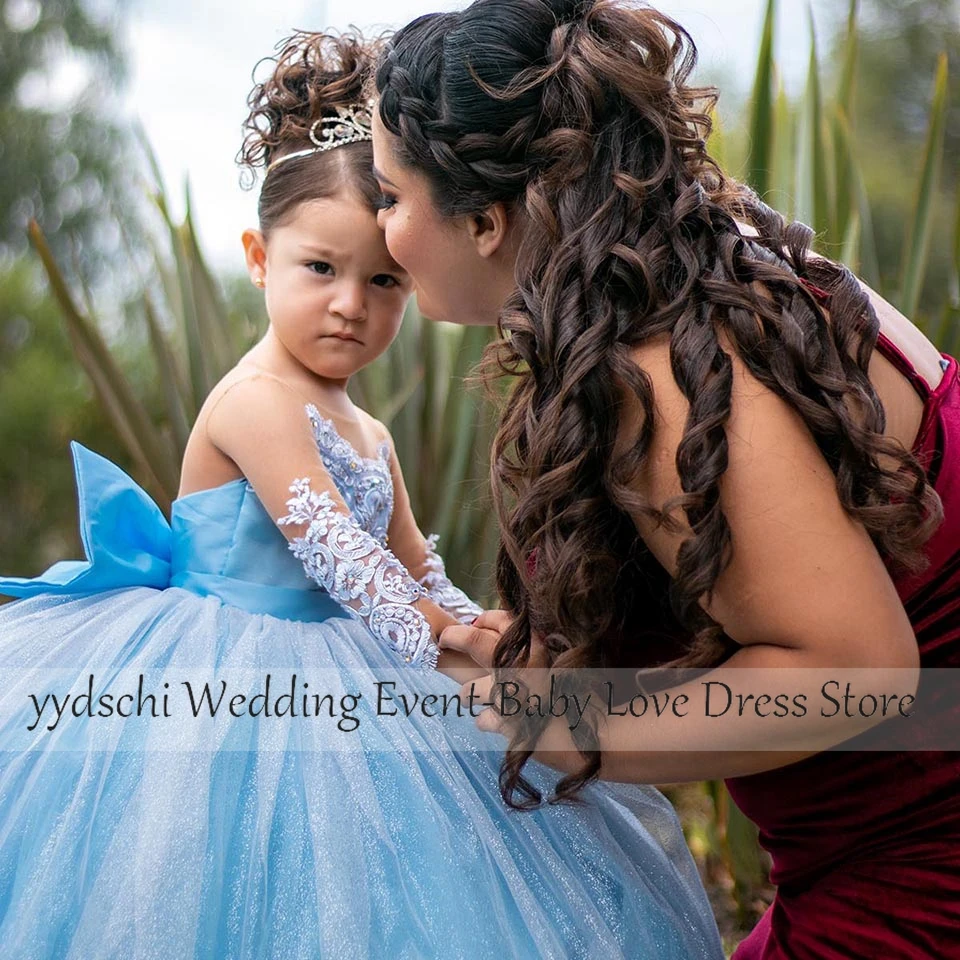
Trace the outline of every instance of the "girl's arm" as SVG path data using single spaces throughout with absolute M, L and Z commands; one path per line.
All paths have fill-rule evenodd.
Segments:
M 447 578 L 442 559 L 434 550 L 435 538 L 425 538 L 419 528 L 413 513 L 399 462 L 389 430 L 377 421 L 373 421 L 382 439 L 390 444 L 390 464 L 394 490 L 394 508 L 388 530 L 388 544 L 394 553 L 424 590 L 426 597 L 440 608 L 448 617 L 448 625 L 472 622 L 483 610 Z M 438 665 L 439 670 L 463 683 L 487 675 L 487 670 L 481 667 L 468 655 L 452 650 L 440 650 Z
M 292 551 L 303 563 L 306 574 L 327 590 L 343 607 L 363 622 L 377 640 L 396 650 L 410 664 L 431 669 L 436 663 L 437 653 L 434 637 L 454 620 L 425 597 L 423 588 L 416 583 L 394 554 L 363 529 L 356 522 L 324 466 L 300 394 L 273 377 L 255 375 L 235 383 L 225 391 L 206 418 L 207 439 L 234 462 L 253 487 L 263 505 L 290 542 Z
M 751 376 L 729 343 L 724 344 L 733 364 L 732 412 L 726 426 L 729 464 L 720 481 L 720 503 L 731 529 L 731 562 L 717 580 L 712 598 L 702 597 L 699 603 L 741 647 L 720 669 L 669 691 L 673 701 L 685 694 L 702 707 L 685 715 L 605 716 L 599 727 L 603 779 L 656 783 L 741 776 L 780 767 L 847 740 L 883 719 L 878 713 L 871 718 L 836 716 L 819 721 L 819 704 L 802 717 L 762 718 L 749 708 L 742 718 L 735 709 L 720 717 L 703 716 L 704 682 L 722 678 L 736 685 L 739 668 L 755 668 L 767 687 L 790 686 L 814 696 L 824 675 L 839 679 L 869 670 L 874 686 L 889 679 L 903 696 L 915 693 L 919 670 L 919 653 L 915 634 L 889 574 L 866 530 L 844 511 L 837 494 L 835 477 L 799 415 L 790 405 Z M 635 358 L 654 383 L 657 422 L 645 472 L 637 481 L 636 493 L 658 507 L 682 491 L 675 462 L 689 408 L 671 372 L 667 343 L 640 346 Z M 551 722 L 534 755 L 543 762 L 567 772 L 582 767 L 583 759 L 574 749 L 566 718 Z M 467 652 L 488 664 L 500 625 L 481 623 L 474 627 L 451 627 L 443 634 L 442 646 Z M 661 564 L 675 577 L 677 552 L 690 530 L 674 534 L 637 515 L 637 528 Z M 490 709 L 480 714 L 481 725 L 490 730 L 497 719 Z M 475 687 L 485 700 L 490 683 L 480 682 Z M 770 693 L 751 681 L 754 694 Z
M 385 440 L 390 443 L 391 455 L 390 463 L 394 489 L 394 509 L 388 532 L 390 546 L 414 577 L 427 590 L 427 596 L 454 618 L 463 623 L 470 623 L 484 611 L 465 594 L 452 583 L 446 575 L 443 559 L 436 551 L 437 536 L 424 537 L 415 519 L 397 455 L 390 434 L 384 426 L 377 421 L 377 426 Z

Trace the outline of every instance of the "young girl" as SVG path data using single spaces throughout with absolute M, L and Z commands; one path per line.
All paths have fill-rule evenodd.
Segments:
M 459 684 L 435 671 L 437 631 L 478 611 L 445 577 L 441 560 L 416 528 L 389 433 L 346 396 L 349 377 L 385 350 L 397 332 L 412 282 L 389 256 L 375 221 L 379 194 L 371 175 L 370 113 L 364 95 L 371 55 L 358 38 L 297 34 L 279 56 L 271 79 L 254 90 L 244 158 L 265 167 L 259 226 L 242 237 L 251 279 L 265 290 L 270 330 L 208 397 L 191 437 L 170 525 L 129 476 L 77 444 L 74 449 L 86 563 L 58 564 L 36 580 L 0 580 L 3 591 L 25 599 L 0 609 L 0 718 L 0 938 L 6 956 L 27 957 L 534 957 L 720 958 L 719 938 L 673 811 L 653 789 L 611 786 L 585 792 L 585 805 L 548 807 L 527 817 L 512 816 L 499 797 L 497 739 L 474 730 L 472 718 L 400 712 L 400 693 L 455 693 Z M 176 698 L 181 678 L 198 702 L 218 702 L 220 681 L 231 685 L 214 723 L 199 724 Z M 264 687 L 267 676 L 297 709 L 283 709 Z M 393 697 L 374 708 L 378 681 L 394 682 Z M 318 691 L 331 709 L 306 711 Z

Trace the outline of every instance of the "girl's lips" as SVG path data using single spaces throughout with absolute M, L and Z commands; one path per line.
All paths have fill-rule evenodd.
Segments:
M 358 343 L 362 345 L 362 341 L 351 335 L 344 333 L 332 333 L 323 336 L 330 338 L 334 338 L 345 341 Z

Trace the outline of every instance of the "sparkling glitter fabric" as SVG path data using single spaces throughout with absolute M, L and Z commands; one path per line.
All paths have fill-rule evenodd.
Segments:
M 247 484 L 241 480 L 176 502 L 170 527 L 143 491 L 109 462 L 75 446 L 86 562 L 58 565 L 36 580 L 2 579 L 0 590 L 25 598 L 0 610 L 0 956 L 22 958 L 210 958 L 583 958 L 720 959 L 723 955 L 710 909 L 672 808 L 655 789 L 611 784 L 588 787 L 583 807 L 553 806 L 526 814 L 507 810 L 498 791 L 501 738 L 477 731 L 470 717 L 381 716 L 367 692 L 382 676 L 408 677 L 410 689 L 454 693 L 459 684 L 441 674 L 410 670 L 309 579 Z M 360 726 L 346 734 L 328 717 L 235 717 L 220 712 L 212 726 L 189 722 L 181 715 L 142 722 L 67 717 L 53 729 L 28 730 L 31 694 L 82 689 L 93 673 L 98 693 L 127 691 L 130 672 L 187 671 L 208 682 L 227 670 L 255 677 L 282 668 L 306 681 L 333 675 L 345 691 L 365 691 L 355 711 Z M 548 794 L 557 774 L 530 763 L 528 778 Z

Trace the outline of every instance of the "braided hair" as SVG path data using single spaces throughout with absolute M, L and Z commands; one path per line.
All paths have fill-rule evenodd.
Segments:
M 942 506 L 918 461 L 898 443 L 883 437 L 885 413 L 866 372 L 880 323 L 861 284 L 843 265 L 808 256 L 814 233 L 802 223 L 787 223 L 746 187 L 726 177 L 705 149 L 717 91 L 690 84 L 698 53 L 688 33 L 670 17 L 627 0 L 478 0 L 462 12 L 423 16 L 395 34 L 376 71 L 383 125 L 395 136 L 396 159 L 426 176 L 436 208 L 446 215 L 472 214 L 502 201 L 523 229 L 514 293 L 499 316 L 499 340 L 488 349 L 486 373 L 514 375 L 492 451 L 491 477 L 501 533 L 496 576 L 502 603 L 517 616 L 497 645 L 494 667 L 524 666 L 529 660 L 532 631 L 543 637 L 554 667 L 717 665 L 737 646 L 699 604 L 731 560 L 731 532 L 720 504 L 719 483 L 726 470 L 733 367 L 717 336 L 724 332 L 753 376 L 798 411 L 835 475 L 839 499 L 896 571 L 923 569 L 922 546 L 942 520 Z M 651 444 L 654 416 L 652 381 L 630 358 L 638 344 L 667 333 L 674 377 L 690 408 L 676 463 L 683 492 L 658 509 L 632 489 Z M 543 799 L 521 772 L 547 719 L 513 735 L 501 772 L 501 790 L 508 805 L 525 810 Z M 639 537 L 633 517 L 643 515 L 677 532 L 676 512 L 681 510 L 692 532 L 678 550 L 676 577 L 668 577 Z M 570 799 L 600 771 L 600 752 L 594 727 L 577 728 L 584 768 L 560 780 L 553 799 Z M 642 406 L 643 424 L 627 450 L 614 452 L 627 402 Z M 802 279 L 829 291 L 831 323 Z M 754 226 L 757 237 L 743 236 L 738 221 Z

